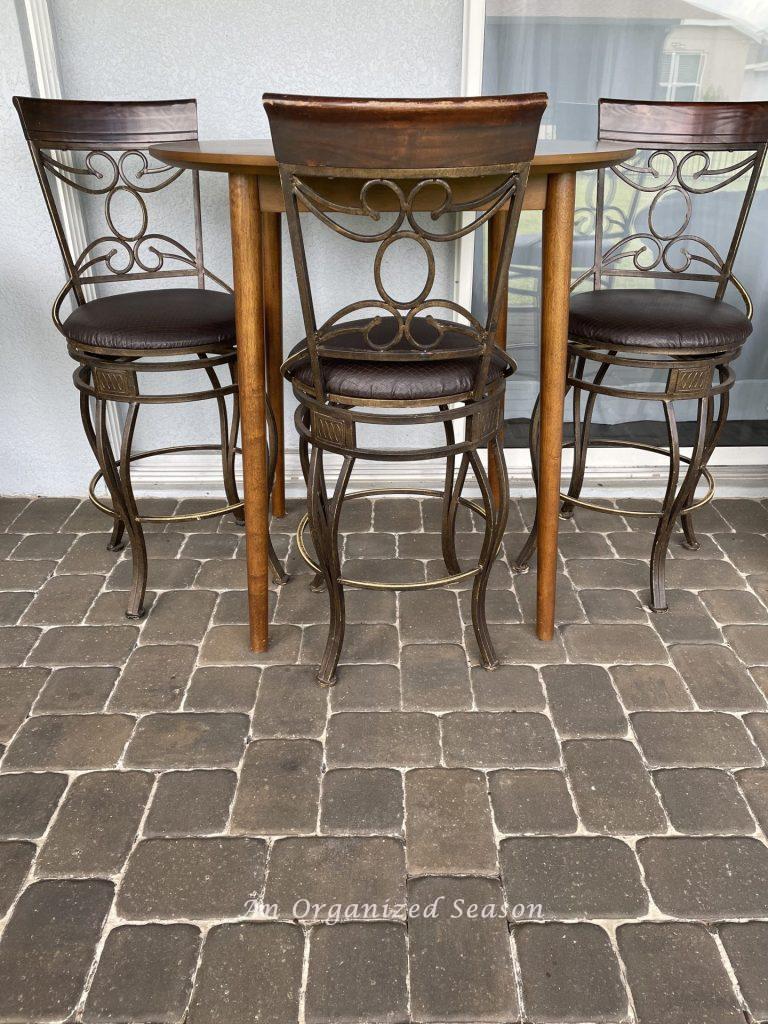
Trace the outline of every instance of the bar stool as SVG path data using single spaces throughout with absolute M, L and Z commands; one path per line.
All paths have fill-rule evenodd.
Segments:
M 148 567 L 144 522 L 182 522 L 231 514 L 242 523 L 244 506 L 238 495 L 234 470 L 239 426 L 234 305 L 230 287 L 204 266 L 199 175 L 191 171 L 194 251 L 168 235 L 149 230 L 148 198 L 172 185 L 186 172 L 149 160 L 147 149 L 160 141 L 197 139 L 197 101 L 95 102 L 14 97 L 16 106 L 65 264 L 68 279 L 53 305 L 53 322 L 66 339 L 69 353 L 78 364 L 72 378 L 79 393 L 83 428 L 100 468 L 89 484 L 90 501 L 115 520 L 108 549 L 122 550 L 126 532 L 131 546 L 133 572 L 126 613 L 129 618 L 142 617 Z M 226 503 L 194 515 L 142 515 L 132 492 L 131 465 L 154 455 L 193 451 L 220 451 Z M 143 406 L 212 400 L 218 404 L 220 443 L 165 447 L 134 453 L 132 449 L 138 411 Z M 103 202 L 102 210 L 81 210 L 104 225 L 90 243 L 68 237 L 62 212 L 90 198 Z M 160 375 L 204 371 L 209 384 L 199 390 L 164 391 Z M 141 288 L 96 297 L 94 288 L 182 278 L 193 279 L 197 287 Z M 109 403 L 126 406 L 117 456 L 109 427 Z M 267 401 L 271 490 L 277 454 L 275 421 Z M 270 563 L 274 578 L 282 583 L 286 577 L 270 543 Z M 104 480 L 112 503 L 97 498 L 96 486 Z M 76 308 L 62 320 L 62 304 L 71 294 Z M 220 381 L 219 371 L 225 370 L 230 381 Z M 223 290 L 206 290 L 209 280 Z M 226 399 L 231 396 L 231 416 Z
M 665 561 L 672 529 L 680 519 L 687 548 L 698 549 L 692 514 L 714 497 L 714 480 L 707 466 L 727 419 L 729 395 L 735 379 L 731 364 L 752 332 L 752 301 L 734 273 L 734 262 L 750 210 L 768 145 L 768 102 L 722 103 L 672 103 L 601 99 L 599 106 L 599 139 L 625 142 L 640 150 L 634 159 L 617 167 L 598 171 L 594 264 L 574 282 L 574 289 L 591 278 L 594 290 L 575 293 L 570 306 L 567 386 L 573 390 L 574 460 L 569 489 L 562 497 L 561 519 L 571 518 L 576 507 L 630 516 L 659 516 L 650 558 L 651 609 L 666 610 Z M 598 439 L 592 444 L 638 448 L 664 455 L 671 461 L 661 512 L 609 507 L 581 499 L 594 409 L 598 396 L 662 403 L 669 447 L 660 447 L 626 439 Z M 734 230 L 722 252 L 691 228 L 696 200 L 725 188 L 739 191 Z M 648 206 L 633 217 L 630 232 L 617 240 L 605 225 L 616 224 L 606 201 L 606 176 L 614 174 L 627 194 L 642 193 Z M 697 413 L 691 457 L 681 456 L 675 401 L 696 401 Z M 665 381 L 656 389 L 648 382 L 635 389 L 621 379 L 628 371 L 662 370 Z M 531 420 L 530 444 L 534 483 L 538 477 L 539 401 Z M 513 568 L 527 572 L 536 541 L 535 525 Z M 744 312 L 723 300 L 729 283 L 744 303 Z M 654 280 L 693 284 L 693 289 L 652 287 Z M 694 494 L 702 477 L 707 483 L 706 493 L 698 500 Z M 702 283 L 714 290 L 714 295 L 701 294 Z M 621 278 L 634 287 L 612 287 Z M 582 393 L 587 395 L 582 414 Z
M 322 685 L 333 685 L 345 629 L 345 588 L 425 589 L 473 578 L 472 619 L 483 665 L 491 670 L 498 662 L 486 623 L 485 596 L 489 576 L 503 536 L 509 501 L 505 462 L 499 443 L 506 377 L 515 369 L 513 361 L 494 344 L 494 332 L 506 292 L 510 257 L 546 95 L 445 100 L 384 100 L 330 99 L 268 95 L 264 97 L 281 178 L 306 333 L 282 366 L 299 403 L 295 418 L 307 485 L 308 509 L 298 531 L 299 549 L 329 593 L 330 630 L 317 677 Z M 438 495 L 443 501 L 442 548 L 448 576 L 422 583 L 386 583 L 342 576 L 337 532 L 343 502 L 372 492 L 346 493 L 357 459 L 395 461 L 446 459 L 445 489 L 417 492 Z M 317 326 L 300 209 L 352 244 L 372 247 L 374 294 L 361 295 Z M 504 207 L 507 211 L 500 258 L 485 324 L 451 299 L 432 294 L 436 276 L 435 242 L 450 244 L 473 232 Z M 425 258 L 424 283 L 411 298 L 394 298 L 382 277 L 382 260 L 402 242 L 418 247 Z M 357 440 L 358 424 L 391 432 L 398 426 L 414 429 L 442 423 L 446 443 L 420 448 L 370 447 Z M 485 533 L 478 565 L 462 571 L 456 554 L 455 525 L 459 503 L 473 506 L 485 519 Z M 326 452 L 342 456 L 342 466 L 332 495 L 327 492 L 324 465 Z M 496 503 L 478 450 L 487 446 L 502 485 Z M 470 465 L 482 492 L 482 506 L 461 496 Z M 308 522 L 317 558 L 310 557 L 302 536 Z M 457 441 L 454 425 L 464 425 L 464 438 Z

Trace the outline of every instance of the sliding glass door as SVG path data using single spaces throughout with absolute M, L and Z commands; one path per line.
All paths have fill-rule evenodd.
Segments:
M 595 138 L 597 125 L 597 101 L 600 96 L 678 101 L 768 99 L 768 5 L 761 3 L 684 3 L 677 0 L 613 0 L 609 5 L 596 0 L 485 0 L 481 91 L 493 94 L 546 90 L 551 98 L 541 136 L 559 140 Z M 738 381 L 732 394 L 730 421 L 722 441 L 728 459 L 753 461 L 759 453 L 746 449 L 768 445 L 768 261 L 765 244 L 765 226 L 768 222 L 768 189 L 762 181 L 736 264 L 736 273 L 755 301 L 754 333 L 736 365 Z M 526 446 L 528 420 L 538 389 L 538 360 L 541 244 L 539 213 L 526 213 L 523 217 L 510 275 L 508 345 L 520 368 L 508 385 L 507 444 L 512 448 Z M 598 403 L 595 433 L 611 433 L 653 443 L 662 436 L 660 403 L 638 403 L 615 399 Z M 717 243 L 731 227 L 747 181 L 744 177 L 697 207 L 696 233 Z M 595 175 L 579 175 L 574 253 L 574 278 L 593 263 Z M 619 187 L 612 198 L 613 216 L 627 227 L 648 212 L 637 206 L 637 192 Z M 486 279 L 485 255 L 478 244 L 473 266 L 473 303 L 481 309 Z M 725 298 L 741 304 L 735 292 Z

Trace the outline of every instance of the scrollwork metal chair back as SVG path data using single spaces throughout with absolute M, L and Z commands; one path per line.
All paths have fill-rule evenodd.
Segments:
M 314 327 L 314 309 L 309 310 L 311 320 L 307 327 L 308 345 L 315 372 L 315 391 L 318 398 L 326 397 L 321 360 L 350 358 L 349 349 L 334 345 L 334 340 L 343 338 L 348 331 L 347 317 L 370 309 L 380 310 L 394 321 L 394 331 L 376 334 L 382 323 L 382 315 L 372 315 L 361 329 L 366 348 L 355 356 L 372 360 L 415 361 L 424 358 L 475 358 L 479 359 L 474 391 L 478 398 L 484 391 L 492 347 L 502 280 L 496 280 L 488 318 L 482 325 L 472 313 L 451 299 L 433 296 L 436 273 L 435 243 L 449 243 L 475 231 L 506 202 L 510 203 L 505 236 L 514 238 L 514 226 L 520 211 L 516 195 L 524 190 L 526 172 L 514 168 L 496 188 L 476 197 L 487 208 L 467 225 L 441 231 L 430 230 L 418 222 L 415 206 L 429 189 L 437 194 L 435 208 L 427 214 L 434 220 L 469 209 L 467 204 L 455 200 L 449 176 L 421 178 L 404 184 L 385 176 L 365 179 L 360 188 L 358 207 L 334 203 L 310 185 L 299 169 L 283 171 L 283 187 L 289 190 L 292 201 L 291 219 L 300 233 L 299 204 L 338 234 L 357 242 L 376 246 L 373 275 L 377 296 L 352 302 L 338 310 L 319 327 Z M 427 271 L 423 288 L 411 299 L 398 299 L 390 293 L 382 277 L 382 262 L 389 248 L 405 240 L 418 244 L 426 257 Z M 373 234 L 353 230 L 333 220 L 329 213 L 356 215 L 377 223 L 387 211 L 377 208 L 372 194 L 388 192 L 397 204 L 392 225 Z M 437 309 L 453 313 L 463 319 L 449 322 L 432 315 Z M 300 288 L 311 295 L 306 263 L 301 269 Z M 462 334 L 463 344 L 446 346 L 442 339 Z M 417 317 L 423 317 L 430 330 L 417 332 L 414 328 Z
M 55 300 L 52 318 L 61 331 L 60 309 L 71 292 L 79 306 L 86 302 L 85 288 L 89 285 L 124 283 L 164 278 L 194 278 L 202 289 L 208 279 L 229 292 L 229 286 L 204 267 L 199 174 L 190 170 L 194 229 L 194 249 L 169 235 L 151 229 L 149 199 L 175 183 L 186 171 L 150 160 L 147 151 L 151 145 L 165 141 L 184 141 L 197 139 L 197 105 L 195 100 L 126 103 L 62 101 L 18 97 L 14 99 L 67 271 L 67 282 Z M 79 203 L 90 197 L 104 201 L 99 219 L 105 227 L 78 252 L 64 229 L 61 206 L 66 200 L 61 185 L 77 194 Z M 133 203 L 132 218 L 120 205 Z M 121 226 L 121 220 L 132 220 L 131 226 Z
M 413 101 L 409 114 L 398 111 L 399 118 L 412 121 L 406 150 L 393 154 L 385 142 L 394 132 L 392 107 L 408 101 L 327 101 L 318 150 L 318 114 L 303 123 L 295 111 L 302 98 L 264 97 L 279 165 L 317 400 L 328 398 L 322 363 L 331 359 L 404 362 L 425 360 L 478 359 L 473 394 L 478 399 L 485 391 L 496 329 L 502 302 L 506 300 L 508 270 L 536 136 L 532 126 L 545 102 L 540 95 L 518 103 L 517 118 L 500 101 L 505 98 L 488 98 L 460 108 L 444 106 L 445 119 L 427 102 Z M 355 243 L 376 247 L 373 263 L 374 295 L 351 302 L 317 325 L 300 212 L 308 212 L 331 231 Z M 437 245 L 451 243 L 480 229 L 496 212 L 507 207 L 502 252 L 484 323 L 451 298 L 434 295 Z M 411 298 L 394 297 L 383 280 L 382 263 L 390 247 L 405 241 L 418 245 L 427 261 L 424 286 Z M 354 351 L 344 342 L 353 315 L 376 311 L 358 326 L 365 344 Z M 463 149 L 449 144 L 451 118 L 463 132 Z M 337 217 L 367 221 L 372 230 L 357 229 Z M 350 116 L 356 132 L 345 131 L 341 115 Z M 301 352 L 292 356 L 294 362 L 307 356 Z M 434 315 L 441 310 L 454 319 Z
M 730 283 L 740 295 L 750 319 L 754 308 L 747 291 L 734 272 L 734 263 L 765 160 L 768 134 L 768 104 L 699 103 L 695 104 L 651 103 L 601 99 L 599 106 L 599 140 L 627 142 L 638 147 L 638 155 L 622 165 L 598 171 L 594 265 L 574 283 L 574 287 L 591 277 L 597 290 L 609 279 L 636 278 L 712 283 L 717 300 L 722 300 Z M 723 253 L 712 242 L 691 230 L 696 200 L 741 182 L 745 185 L 731 236 Z M 605 246 L 606 236 L 614 234 L 621 218 L 616 217 L 616 198 L 611 206 L 605 199 L 611 184 L 617 182 L 648 198 L 641 226 L 639 212 L 633 218 L 633 230 Z M 677 225 L 663 224 L 662 208 L 676 195 L 682 205 Z

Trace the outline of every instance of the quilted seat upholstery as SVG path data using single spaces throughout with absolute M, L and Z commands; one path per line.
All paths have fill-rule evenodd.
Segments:
M 165 288 L 128 291 L 96 299 L 75 309 L 62 324 L 66 337 L 76 343 L 100 348 L 131 349 L 139 351 L 170 351 L 178 349 L 235 343 L 234 301 L 232 295 L 221 291 L 193 288 Z
M 469 392 L 473 389 L 478 365 L 478 358 L 446 358 L 438 353 L 431 355 L 426 351 L 421 359 L 408 361 L 323 358 L 322 365 L 327 392 L 345 398 L 380 402 L 439 401 L 444 398 Z M 345 333 L 334 338 L 332 343 L 335 348 L 371 352 L 363 337 L 362 328 L 369 321 L 352 321 Z M 287 372 L 290 379 L 308 388 L 314 384 L 308 355 L 306 360 L 299 361 Z M 466 347 L 471 340 L 462 332 L 448 330 L 439 343 L 445 349 Z M 493 355 L 487 379 L 492 382 L 509 373 L 510 369 L 503 357 Z M 424 320 L 416 318 L 412 323 L 413 334 L 422 344 L 434 337 L 434 329 Z M 377 341 L 393 336 L 396 329 L 394 318 L 384 318 L 372 334 Z M 415 350 L 410 343 L 400 340 L 393 349 L 411 353 Z M 305 338 L 291 350 L 289 358 L 307 349 Z
M 619 289 L 609 288 L 573 295 L 570 306 L 569 337 L 574 340 L 592 342 L 604 347 L 633 346 L 650 349 L 670 349 L 695 352 L 702 349 L 727 352 L 742 346 L 752 332 L 752 323 L 741 311 L 729 304 L 710 297 L 686 291 L 654 289 Z

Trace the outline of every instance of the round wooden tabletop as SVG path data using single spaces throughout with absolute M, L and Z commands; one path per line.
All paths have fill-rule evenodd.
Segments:
M 232 139 L 224 140 L 168 143 L 151 147 L 150 152 L 156 159 L 171 165 L 200 170 L 241 174 L 262 174 L 276 173 L 277 167 L 271 139 Z M 582 141 L 542 141 L 538 143 L 532 166 L 531 174 L 542 175 L 592 169 L 617 164 L 629 159 L 635 152 L 634 148 L 610 142 Z

